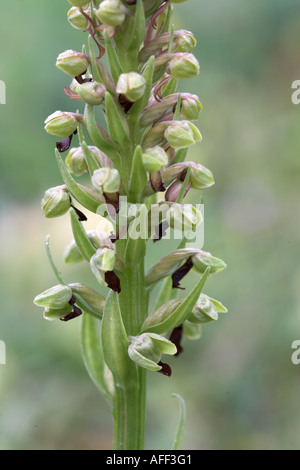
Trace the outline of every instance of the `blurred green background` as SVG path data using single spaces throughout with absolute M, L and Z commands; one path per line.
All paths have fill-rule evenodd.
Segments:
M 208 281 L 206 293 L 222 301 L 230 311 L 216 322 L 204 327 L 202 339 L 194 342 L 184 342 L 185 354 L 170 361 L 174 372 L 170 379 L 158 374 L 149 374 L 147 449 L 169 449 L 177 416 L 177 401 L 170 398 L 173 391 L 185 397 L 187 408 L 187 425 L 183 445 L 183 449 L 300 449 L 300 367 L 291 363 L 292 341 L 300 339 L 299 244 L 300 108 L 291 103 L 291 83 L 300 78 L 300 5 L 298 0 L 190 0 L 175 7 L 174 27 L 192 30 L 198 42 L 195 52 L 202 66 L 199 78 L 181 84 L 182 90 L 198 94 L 203 105 L 199 126 L 204 138 L 202 143 L 190 150 L 189 158 L 201 162 L 213 171 L 217 185 L 203 193 L 205 205 L 205 250 L 225 260 L 229 268 Z M 62 50 L 70 48 L 80 50 L 85 37 L 81 32 L 73 30 L 66 20 L 68 2 L 61 0 L 0 0 L 1 10 L 0 43 L 0 79 L 6 82 L 6 105 L 0 105 L 0 228 L 1 294 L 0 337 L 6 343 L 7 365 L 0 365 L 0 449 L 111 449 L 112 427 L 109 407 L 89 379 L 82 363 L 79 344 L 80 319 L 67 323 L 49 323 L 42 319 L 41 310 L 32 304 L 33 297 L 56 282 L 47 261 L 44 246 L 45 234 L 50 233 L 54 257 L 69 282 L 92 280 L 88 268 L 63 267 L 62 252 L 71 235 L 68 216 L 48 222 L 41 216 L 40 203 L 44 190 L 62 182 L 54 157 L 55 140 L 43 131 L 43 120 L 57 109 L 75 111 L 78 104 L 64 96 L 63 87 L 69 84 L 68 78 L 55 68 L 55 59 Z M 192 274 L 183 284 L 187 287 L 195 280 Z M 167 245 L 160 245 L 161 253 L 168 249 Z M 146 263 L 152 264 L 153 252 Z M 198 202 L 195 192 L 190 199 Z

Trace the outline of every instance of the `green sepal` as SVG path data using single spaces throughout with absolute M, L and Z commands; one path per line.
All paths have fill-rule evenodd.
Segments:
M 190 293 L 168 318 L 163 321 L 159 324 L 150 326 L 144 329 L 142 328 L 142 332 L 154 332 L 159 334 L 163 334 L 175 328 L 183 323 L 188 318 L 192 311 L 200 295 L 209 274 L 211 268 L 207 268 L 198 283 Z
M 142 149 L 139 144 L 135 149 L 133 158 L 131 174 L 129 186 L 128 197 L 128 202 L 140 202 L 141 200 L 144 189 L 147 182 L 147 175 L 146 171 L 144 167 L 142 155 Z
M 96 81 L 104 84 L 104 82 L 101 75 L 100 76 L 99 70 L 97 66 L 96 57 L 93 45 L 93 39 L 91 35 L 89 35 L 88 39 L 89 53 L 90 65 L 92 73 L 93 79 L 94 80 Z
M 66 165 L 57 149 L 55 149 L 57 163 L 62 177 L 68 189 L 73 197 L 83 206 L 92 212 L 96 213 L 99 205 L 100 205 L 101 201 L 94 199 L 88 192 L 83 189 L 84 187 L 78 184 L 71 175 Z
M 101 322 L 87 313 L 83 312 L 82 316 L 81 333 L 81 348 L 84 364 L 90 377 L 100 391 L 110 400 L 112 399 L 112 387 L 109 387 L 106 379 L 105 378 L 105 374 L 107 367 L 104 361 L 104 359 L 100 336 L 101 326 Z
M 124 71 L 121 65 L 113 43 L 106 30 L 104 30 L 104 34 L 106 51 L 111 74 L 115 84 L 117 84 L 119 77 Z
M 101 335 L 104 358 L 106 363 L 113 375 L 116 386 L 127 389 L 135 386 L 137 378 L 137 370 L 135 364 L 129 359 L 128 352 L 129 342 L 123 322 L 119 305 L 118 295 L 115 291 L 110 291 L 106 300 L 102 322 Z
M 129 142 L 129 130 L 127 121 L 123 110 L 120 104 L 113 98 L 109 92 L 106 92 L 105 97 L 105 104 L 106 118 L 110 135 L 112 139 L 122 147 Z
M 95 254 L 96 250 L 90 241 L 85 231 L 74 210 L 71 208 L 70 212 L 72 229 L 74 238 L 77 246 L 80 252 L 85 259 L 89 262 L 92 256 Z
M 144 10 L 143 1 L 141 0 L 137 0 L 136 8 L 135 12 L 134 23 L 132 30 L 132 38 L 127 49 L 127 53 L 133 60 L 135 65 L 137 63 L 137 59 L 140 46 L 143 41 L 145 37 L 146 27 L 146 22 Z

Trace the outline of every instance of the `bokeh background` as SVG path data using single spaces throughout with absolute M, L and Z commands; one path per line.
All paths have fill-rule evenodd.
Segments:
M 206 293 L 221 300 L 230 311 L 214 323 L 204 327 L 201 340 L 184 342 L 185 354 L 171 361 L 174 375 L 169 379 L 159 374 L 149 374 L 147 449 L 169 449 L 178 413 L 177 401 L 170 396 L 174 391 L 186 398 L 187 424 L 183 445 L 183 449 L 300 449 L 300 367 L 291 363 L 292 341 L 300 339 L 299 244 L 300 108 L 291 103 L 292 82 L 300 78 L 300 0 L 191 0 L 175 7 L 174 27 L 192 30 L 198 41 L 195 53 L 201 64 L 201 73 L 198 78 L 181 84 L 181 90 L 198 94 L 204 107 L 198 125 L 204 137 L 203 142 L 190 150 L 189 156 L 213 170 L 216 185 L 203 194 L 205 205 L 205 249 L 226 261 L 229 268 L 208 281 Z M 43 120 L 57 109 L 76 111 L 74 103 L 63 94 L 63 87 L 69 84 L 68 79 L 55 68 L 55 59 L 62 50 L 70 48 L 80 50 L 85 37 L 81 32 L 73 30 L 66 20 L 68 2 L 61 0 L 0 0 L 1 12 L 0 39 L 0 79 L 6 82 L 6 105 L 0 105 L 0 310 L 0 339 L 6 342 L 7 365 L 0 365 L 0 449 L 111 449 L 112 427 L 109 407 L 88 378 L 81 359 L 79 341 L 80 319 L 65 324 L 46 322 L 32 300 L 35 295 L 56 283 L 47 260 L 44 247 L 45 234 L 50 233 L 54 258 L 69 282 L 82 281 L 87 278 L 93 283 L 88 268 L 63 266 L 62 252 L 71 235 L 68 216 L 48 222 L 41 216 L 40 203 L 44 190 L 62 183 L 54 155 L 55 140 L 43 131 Z M 184 286 L 189 287 L 194 279 L 192 273 Z M 148 266 L 158 251 L 153 251 L 147 261 Z M 195 192 L 191 198 L 196 202 L 198 196 Z M 155 250 L 167 250 L 166 244 Z

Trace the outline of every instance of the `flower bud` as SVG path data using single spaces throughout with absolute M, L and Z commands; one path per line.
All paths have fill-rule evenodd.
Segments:
M 96 270 L 105 272 L 108 271 L 113 271 L 115 264 L 115 250 L 108 248 L 99 248 L 95 254 L 91 259 L 91 263 Z
M 118 170 L 112 168 L 107 167 L 103 168 L 98 169 L 100 170 L 95 170 L 92 177 L 92 183 L 95 188 L 99 190 L 103 193 L 115 193 L 119 191 L 121 181 L 120 180 L 120 176 Z
M 128 349 L 129 356 L 136 364 L 149 370 L 155 371 L 159 371 L 162 367 L 157 364 L 161 361 L 162 354 L 167 354 L 172 355 L 176 354 L 177 350 L 176 346 L 173 343 L 162 336 L 154 333 L 145 333 L 138 336 L 132 337 L 128 337 L 131 343 Z
M 80 252 L 76 243 L 74 239 L 66 246 L 66 247 L 64 251 L 64 260 L 66 264 L 70 264 L 79 262 L 83 260 L 84 259 Z M 87 231 L 86 233 L 88 237 L 89 240 L 96 250 L 102 246 L 102 238 L 99 232 L 95 230 L 91 231 Z
M 202 108 L 202 106 L 197 95 L 188 95 L 186 94 L 182 100 L 181 105 L 181 111 L 182 115 L 186 120 L 190 120 L 193 121 L 198 120 L 200 112 L 201 112 Z
M 67 0 L 70 4 L 76 7 L 81 7 L 81 8 L 85 6 L 90 2 L 86 0 Z
M 164 166 L 168 164 L 168 156 L 167 154 L 162 147 L 158 146 L 154 146 L 156 147 L 146 149 L 143 153 L 142 156 L 144 166 L 146 171 L 149 171 L 150 173 L 155 172 L 160 170 L 162 166 Z
M 198 272 L 204 273 L 207 267 L 210 267 L 211 269 L 210 273 L 215 273 L 222 270 L 226 268 L 226 264 L 222 260 L 215 257 L 210 253 L 199 250 L 199 252 L 192 257 L 193 264 L 195 268 Z
M 174 35 L 173 44 L 173 51 L 176 52 L 184 52 L 188 53 L 192 52 L 197 43 L 195 38 L 192 32 L 184 30 L 180 30 L 180 34 Z
M 76 176 L 80 176 L 86 172 L 87 172 L 87 166 L 85 158 L 84 153 L 81 147 L 76 147 L 78 148 L 72 148 L 69 152 L 66 158 L 65 162 L 68 168 L 68 170 Z
M 191 314 L 188 318 L 188 321 L 192 323 L 206 323 L 218 320 L 218 312 L 215 306 L 207 295 L 201 293 L 200 297 L 194 307 Z
M 89 60 L 88 56 L 82 53 L 71 50 L 67 50 L 58 55 L 56 62 L 56 66 L 62 71 L 68 75 L 75 77 L 81 75 L 85 73 L 89 65 Z
M 173 203 L 167 212 L 167 220 L 171 228 L 178 230 L 184 233 L 186 232 L 195 231 L 196 227 L 202 222 L 202 213 L 190 204 L 185 204 Z
M 98 82 L 97 82 L 91 81 L 93 82 L 85 82 L 76 86 L 76 91 L 77 93 L 84 102 L 93 106 L 95 106 L 100 105 L 103 101 L 106 90 L 105 86 Z
M 173 58 L 169 61 L 169 70 L 172 77 L 178 80 L 183 79 L 188 79 L 194 77 L 198 75 L 200 71 L 200 66 L 198 61 L 194 55 L 190 53 L 186 53 L 175 53 Z
M 65 138 L 70 136 L 76 131 L 77 127 L 77 122 L 76 118 L 73 113 L 58 111 L 56 111 L 48 117 L 45 121 L 45 129 L 47 133 L 60 137 Z
M 60 319 L 66 315 L 67 315 L 72 312 L 73 308 L 74 307 L 69 304 L 68 304 L 64 307 L 56 309 L 52 308 L 45 308 L 44 311 L 43 318 L 49 321 L 54 321 Z
M 209 187 L 214 184 L 214 179 L 211 171 L 202 165 L 192 162 L 188 161 L 174 164 L 165 169 L 161 173 L 163 184 L 167 184 L 176 178 L 179 178 L 172 184 L 179 187 L 178 191 L 179 193 L 181 184 L 184 180 L 187 171 L 190 166 L 191 171 L 190 174 L 190 182 L 192 187 L 196 189 L 204 189 Z M 170 186 L 168 190 L 172 187 Z
M 96 15 L 101 22 L 107 25 L 112 26 L 117 26 L 123 23 L 125 19 L 125 15 L 126 11 L 125 8 L 120 0 L 103 0 L 100 5 L 98 10 L 96 11 Z
M 52 218 L 61 216 L 65 214 L 69 210 L 70 206 L 70 197 L 68 192 L 65 186 L 57 186 L 59 187 L 54 187 L 47 190 L 44 194 L 43 198 L 41 202 L 41 207 L 46 218 Z
M 213 185 L 214 184 L 214 180 L 212 172 L 201 164 L 194 164 L 191 168 L 190 180 L 193 188 L 198 189 L 202 189 L 207 188 Z
M 59 284 L 51 288 L 36 296 L 33 302 L 36 305 L 42 307 L 54 309 L 60 309 L 65 307 L 71 299 L 72 295 L 72 289 L 68 286 Z
M 130 72 L 128 73 L 124 73 L 120 75 L 117 83 L 116 92 L 119 94 L 125 95 L 129 101 L 134 102 L 140 99 L 144 95 L 146 84 L 145 78 L 141 75 L 135 72 Z
M 67 18 L 72 27 L 76 29 L 83 30 L 83 31 L 86 29 L 87 25 L 87 20 L 78 7 L 72 7 L 68 12 L 67 14 L 68 18 Z
M 176 149 L 186 148 L 187 147 L 201 141 L 202 137 L 200 132 L 197 127 L 188 121 L 173 121 L 175 122 L 168 126 L 164 133 L 164 136 L 170 145 L 172 147 Z
M 93 155 L 100 167 L 113 167 L 113 163 L 112 162 L 106 154 L 95 146 L 88 146 L 89 150 L 91 151 Z

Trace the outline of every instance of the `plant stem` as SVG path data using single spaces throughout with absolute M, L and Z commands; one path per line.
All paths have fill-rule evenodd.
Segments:
M 146 395 L 146 381 L 147 371 L 137 366 L 136 384 L 128 386 L 126 383 L 121 386 L 116 386 L 116 393 L 113 405 L 114 437 L 114 448 L 126 450 L 140 450 L 144 448 Z M 128 336 L 137 335 L 144 320 L 147 316 L 147 296 L 145 291 L 144 278 L 144 261 L 143 257 L 135 267 L 126 267 L 121 276 L 122 290 L 119 296 L 119 302 L 123 320 Z

